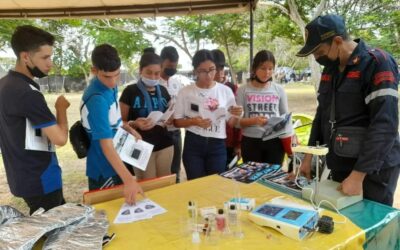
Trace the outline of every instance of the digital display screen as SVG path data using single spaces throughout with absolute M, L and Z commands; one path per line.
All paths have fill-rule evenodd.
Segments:
M 283 216 L 283 218 L 290 220 L 297 220 L 297 218 L 301 216 L 303 213 L 295 211 L 291 211 L 293 210 L 290 211 Z
M 260 208 L 257 212 L 259 213 L 273 217 L 279 213 L 279 212 L 283 210 L 284 209 L 280 207 L 268 206 L 264 206 Z

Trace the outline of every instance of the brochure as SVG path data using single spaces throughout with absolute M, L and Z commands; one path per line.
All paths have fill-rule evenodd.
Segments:
M 141 170 L 145 171 L 154 146 L 142 140 L 136 140 L 136 138 L 128 132 L 120 127 L 115 135 L 113 139 L 113 143 L 116 150 L 123 161 Z

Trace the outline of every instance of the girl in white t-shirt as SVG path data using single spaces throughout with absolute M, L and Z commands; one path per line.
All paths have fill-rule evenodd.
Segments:
M 175 126 L 186 130 L 183 153 L 183 163 L 189 180 L 217 173 L 221 173 L 225 170 L 226 158 L 225 140 L 226 136 L 226 122 L 233 126 L 238 121 L 238 117 L 242 112 L 242 108 L 236 106 L 235 98 L 232 92 L 227 86 L 213 81 L 216 71 L 216 67 L 212 53 L 208 50 L 198 50 L 194 56 L 192 64 L 194 68 L 194 72 L 197 78 L 195 84 L 190 85 L 185 87 L 179 91 L 175 107 L 174 120 Z

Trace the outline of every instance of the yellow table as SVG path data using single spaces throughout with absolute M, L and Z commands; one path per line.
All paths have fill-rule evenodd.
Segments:
M 344 224 L 335 224 L 334 232 L 328 235 L 317 233 L 302 241 L 296 241 L 286 237 L 273 229 L 260 227 L 251 222 L 247 217 L 247 212 L 242 212 L 240 218 L 244 235 L 243 240 L 231 237 L 220 237 L 216 244 L 210 244 L 204 241 L 197 245 L 191 243 L 191 238 L 185 232 L 188 215 L 187 206 L 189 200 L 196 200 L 198 207 L 215 206 L 222 208 L 224 202 L 232 198 L 239 188 L 242 197 L 256 198 L 256 204 L 259 205 L 278 196 L 284 196 L 299 202 L 305 202 L 268 188 L 258 183 L 248 184 L 236 183 L 228 179 L 215 175 L 147 192 L 147 197 L 164 207 L 169 212 L 156 216 L 151 219 L 127 224 L 114 224 L 113 222 L 124 200 L 119 199 L 106 202 L 95 205 L 96 209 L 103 209 L 107 211 L 110 224 L 109 232 L 117 234 L 115 238 L 105 250 L 118 249 L 195 249 L 281 249 L 287 250 L 296 249 L 361 249 L 365 239 L 365 233 L 349 220 Z M 322 213 L 332 217 L 337 221 L 343 221 L 342 217 L 330 211 L 326 211 Z

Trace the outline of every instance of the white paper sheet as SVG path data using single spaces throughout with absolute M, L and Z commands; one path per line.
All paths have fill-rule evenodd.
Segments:
M 170 105 L 172 106 L 170 107 L 163 113 L 160 111 L 153 111 L 146 117 L 149 118 L 150 118 L 154 124 L 164 123 L 168 121 L 169 118 L 173 115 L 174 111 L 174 105 Z
M 115 224 L 128 223 L 147 219 L 151 219 L 153 217 L 167 212 L 167 210 L 161 207 L 161 206 L 154 202 L 149 199 L 143 199 L 145 200 L 138 201 L 135 206 L 131 206 L 125 203 L 122 206 L 117 216 L 114 221 Z
M 124 129 L 120 127 L 117 131 L 116 135 L 114 136 L 113 141 L 114 146 L 120 157 L 124 162 L 128 163 L 133 166 L 144 171 L 145 171 L 154 146 L 142 140 L 138 140 Z
M 269 118 L 267 123 L 264 127 L 260 127 L 260 128 L 264 133 L 262 139 L 264 141 L 268 140 L 282 136 L 291 136 L 293 133 L 293 129 L 291 117 L 292 113 L 288 113 L 278 117 L 273 117 Z
M 42 129 L 34 129 L 31 123 L 27 118 L 26 121 L 26 126 L 25 145 L 25 149 L 28 150 L 40 151 L 51 152 L 55 152 L 55 147 L 48 138 L 43 132 Z
M 224 108 L 219 108 L 213 111 L 212 111 L 204 109 L 201 109 L 201 115 L 203 119 L 209 119 L 213 122 L 211 123 L 217 124 L 222 120 L 226 119 L 227 113 L 226 109 Z

